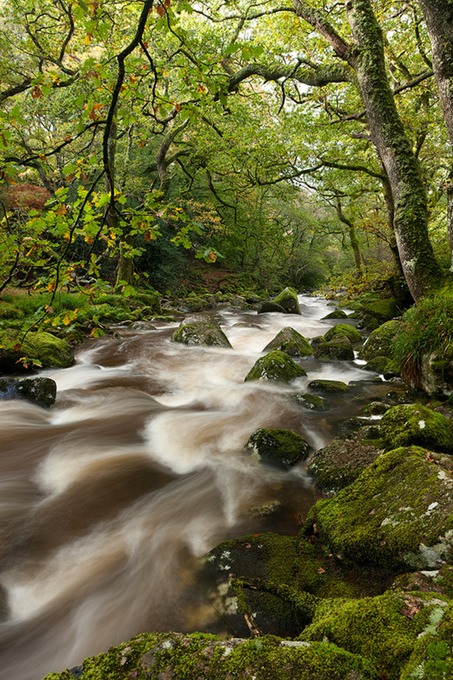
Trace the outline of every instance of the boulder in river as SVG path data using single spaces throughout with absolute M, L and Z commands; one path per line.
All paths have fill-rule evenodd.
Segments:
M 260 428 L 251 435 L 246 446 L 259 460 L 281 467 L 288 468 L 308 456 L 309 444 L 302 436 L 295 432 L 283 429 L 274 429 Z
M 37 404 L 43 407 L 51 407 L 55 402 L 57 390 L 57 385 L 53 379 L 46 377 L 37 377 L 35 378 L 29 378 L 21 380 L 9 379 L 0 379 L 0 400 L 19 399 L 23 399 Z
M 302 315 L 296 290 L 291 287 L 286 287 L 274 298 L 271 301 L 262 303 L 258 310 L 258 313 L 273 312 Z
M 326 360 L 343 360 L 352 361 L 354 358 L 354 351 L 352 343 L 346 335 L 342 334 L 337 334 L 328 342 L 321 338 L 317 339 L 317 342 L 313 344 L 314 349 L 314 353 L 317 359 Z
M 258 359 L 243 381 L 264 380 L 268 380 L 282 382 L 288 382 L 298 377 L 305 376 L 306 374 L 305 370 L 301 367 L 287 354 L 279 350 L 273 350 L 259 359 Z
M 195 346 L 199 345 L 204 346 L 216 346 L 220 347 L 231 348 L 231 345 L 227 337 L 215 319 L 200 318 L 184 319 L 171 338 L 173 342 L 179 342 L 188 345 Z
M 340 324 L 337 324 L 328 330 L 324 335 L 324 339 L 328 342 L 332 341 L 338 336 L 345 336 L 349 339 L 352 344 L 361 343 L 363 339 L 361 334 L 359 330 L 352 325 L 344 323 Z
M 314 390 L 329 393 L 343 393 L 348 392 L 350 388 L 349 388 L 347 384 L 341 381 L 327 380 L 318 379 L 313 381 L 309 382 L 308 387 Z
M 446 563 L 453 563 L 453 465 L 450 457 L 416 447 L 396 449 L 380 456 L 351 484 L 341 490 L 332 498 L 319 501 L 310 511 L 304 527 L 304 535 L 317 535 L 321 541 L 339 559 L 347 563 L 379 566 L 401 571 L 413 569 L 435 569 Z
M 447 453 L 453 453 L 453 435 L 452 426 L 445 416 L 421 404 L 402 404 L 389 408 L 383 416 L 380 425 L 380 433 L 387 449 L 411 445 L 422 446 L 435 451 Z
M 291 356 L 303 357 L 313 355 L 313 350 L 308 340 L 302 335 L 294 329 L 288 326 L 281 329 L 274 339 L 269 342 L 263 350 L 264 353 L 274 349 L 277 349 L 285 352 Z
M 29 332 L 22 338 L 23 334 L 16 329 L 7 329 L 0 331 L 0 371 L 4 373 L 11 373 L 20 371 L 25 364 L 32 365 L 38 365 L 44 368 L 56 367 L 63 368 L 70 366 L 74 363 L 74 354 L 72 349 L 66 341 L 47 332 Z
M 326 402 L 324 398 L 320 396 L 306 393 L 299 393 L 294 396 L 296 402 L 300 405 L 307 409 L 317 411 L 323 411 L 326 407 Z
M 392 344 L 394 339 L 402 328 L 403 324 L 401 320 L 394 319 L 384 323 L 371 332 L 360 351 L 360 358 L 368 361 L 376 357 L 388 357 L 390 360 L 392 349 Z
M 308 467 L 308 471 L 314 478 L 320 489 L 329 492 L 335 492 L 351 483 L 383 452 L 373 444 L 352 439 L 335 439 L 327 446 L 316 451 L 311 458 Z

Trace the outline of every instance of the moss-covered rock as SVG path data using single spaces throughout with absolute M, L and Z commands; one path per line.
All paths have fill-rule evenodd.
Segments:
M 391 364 L 389 357 L 383 356 L 377 356 L 368 360 L 366 366 L 364 366 L 365 369 L 376 372 L 380 374 L 386 374 Z
M 320 411 L 325 410 L 326 406 L 326 402 L 324 398 L 320 396 L 306 393 L 295 394 L 294 397 L 297 403 L 307 409 L 311 410 Z
M 353 482 L 382 452 L 377 446 L 349 439 L 345 440 L 336 439 L 327 446 L 315 452 L 311 458 L 308 467 L 308 471 L 315 479 L 318 486 L 325 491 L 335 492 Z
M 338 334 L 331 339 L 329 342 L 321 341 L 314 344 L 314 351 L 316 358 L 323 360 L 345 360 L 352 361 L 354 358 L 354 351 L 352 343 L 346 335 L 342 334 Z
M 441 351 L 436 351 L 425 353 L 422 357 L 420 364 L 419 385 L 414 383 L 411 385 L 415 387 L 420 386 L 428 395 L 433 396 L 450 395 L 453 391 L 453 342 Z
M 230 342 L 218 323 L 213 319 L 198 319 L 187 319 L 183 321 L 173 334 L 171 340 L 177 342 L 192 346 L 216 346 L 220 347 L 231 348 Z
M 57 367 L 63 368 L 72 365 L 74 361 L 73 350 L 67 342 L 47 332 L 29 332 L 23 339 L 23 333 L 13 330 L 5 330 L 0 332 L 0 371 L 6 373 L 15 372 L 21 369 L 20 363 L 33 366 L 35 364 L 44 368 Z M 26 361 L 22 362 L 23 357 Z
M 286 310 L 281 306 L 272 301 L 263 301 L 259 306 L 257 312 L 258 314 L 271 313 L 278 313 L 285 314 Z
M 244 381 L 263 380 L 268 380 L 282 382 L 288 382 L 298 377 L 305 376 L 306 374 L 305 370 L 301 367 L 287 354 L 279 350 L 273 350 L 259 359 L 258 359 L 245 378 Z
M 339 335 L 346 336 L 352 344 L 361 343 L 363 339 L 361 334 L 359 330 L 353 326 L 348 324 L 336 324 L 324 334 L 324 337 L 327 342 L 331 341 Z
M 447 601 L 426 593 L 404 593 L 388 591 L 381 595 L 357 600 L 324 600 L 318 605 L 313 621 L 298 638 L 305 641 L 322 640 L 331 642 L 352 653 L 365 657 L 376 667 L 381 678 L 385 677 L 389 680 L 398 680 L 402 670 L 410 659 L 419 636 L 423 635 L 432 620 L 445 616 L 448 605 Z
M 327 393 L 344 393 L 349 391 L 350 389 L 346 383 L 340 381 L 326 380 L 320 380 L 314 380 L 309 382 L 308 387 L 314 390 Z
M 229 680 L 235 678 L 248 678 L 258 680 L 286 680 L 293 678 L 299 680 L 379 680 L 375 668 L 363 658 L 325 642 L 315 642 L 289 641 L 270 636 L 247 640 L 239 639 L 222 640 L 211 635 L 170 633 L 144 633 L 102 654 L 87 659 L 81 668 L 50 674 L 44 680 L 123 680 L 127 679 L 144 680 Z
M 453 677 L 453 603 L 447 609 L 440 600 L 436 606 L 432 609 L 427 624 L 415 641 L 412 653 L 398 680 L 445 680 Z
M 420 404 L 402 404 L 393 407 L 386 411 L 381 421 L 380 432 L 387 450 L 403 446 L 414 445 L 423 446 L 435 451 L 453 453 L 453 435 L 452 428 L 449 422 L 443 415 Z
M 283 429 L 272 429 L 260 428 L 251 435 L 247 443 L 246 448 L 261 461 L 282 467 L 287 468 L 293 465 L 307 457 L 309 449 L 309 444 L 302 436 L 295 432 Z
M 283 351 L 292 356 L 302 357 L 313 355 L 313 350 L 308 340 L 294 329 L 290 327 L 286 327 L 281 330 L 273 340 L 267 344 L 263 351 L 264 353 L 275 349 Z
M 310 512 L 304 530 L 306 536 L 315 533 L 326 546 L 340 559 L 357 563 L 380 565 L 402 571 L 410 569 L 431 569 L 453 561 L 453 473 L 442 464 L 444 456 L 416 447 L 397 449 L 380 456 L 352 483 L 331 499 L 319 501 Z
M 381 322 L 391 320 L 401 312 L 401 310 L 397 302 L 394 298 L 382 298 L 380 299 L 362 304 L 361 310 L 365 315 L 374 317 Z
M 301 315 L 301 311 L 298 299 L 296 290 L 290 287 L 286 287 L 274 298 L 272 300 L 273 303 L 278 305 L 284 309 L 286 313 L 296 314 Z
M 343 319 L 347 318 L 348 315 L 344 311 L 340 309 L 336 309 L 325 316 L 324 315 L 323 320 L 334 319 Z
M 0 400 L 19 399 L 23 399 L 47 408 L 51 406 L 55 403 L 57 388 L 55 381 L 50 378 L 44 377 L 37 377 L 35 378 L 29 378 L 21 380 L 7 379 L 0 379 Z
M 402 329 L 403 325 L 402 320 L 393 319 L 379 326 L 378 328 L 371 332 L 360 351 L 360 358 L 368 361 L 376 357 L 386 357 L 390 358 L 392 354 L 392 344 L 394 339 Z

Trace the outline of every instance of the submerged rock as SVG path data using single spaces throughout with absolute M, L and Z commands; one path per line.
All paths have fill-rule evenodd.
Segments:
M 287 468 L 297 463 L 308 455 L 309 445 L 307 441 L 300 435 L 294 432 L 283 429 L 272 429 L 260 428 L 253 433 L 249 439 L 246 446 L 259 460 L 282 467 Z
M 281 330 L 271 342 L 269 342 L 263 350 L 264 353 L 275 349 L 283 351 L 292 356 L 302 357 L 313 355 L 313 350 L 308 340 L 294 329 L 290 327 L 286 327 Z
M 332 393 L 344 393 L 349 391 L 349 388 L 347 384 L 341 381 L 325 380 L 314 380 L 308 383 L 308 387 L 314 390 L 323 392 Z
M 70 366 L 74 363 L 74 357 L 73 350 L 67 342 L 47 332 L 30 332 L 22 339 L 22 334 L 15 329 L 8 329 L 0 332 L 0 371 L 9 373 L 18 371 L 26 364 L 30 366 L 36 365 L 46 368 L 56 367 L 63 368 Z
M 411 445 L 425 446 L 431 450 L 448 453 L 453 453 L 453 433 L 451 425 L 445 416 L 420 404 L 401 404 L 388 409 L 381 419 L 380 432 L 387 449 Z
M 177 342 L 192 346 L 215 346 L 228 348 L 232 347 L 227 337 L 219 325 L 214 319 L 196 318 L 192 319 L 185 319 L 173 334 L 171 340 Z
M 295 363 L 293 359 L 287 354 L 280 350 L 274 350 L 259 359 L 258 359 L 245 378 L 244 381 L 263 380 L 269 380 L 283 382 L 288 382 L 298 377 L 307 375 L 305 370 Z
M 331 499 L 319 501 L 310 512 L 303 532 L 308 535 L 314 532 L 327 547 L 340 559 L 358 564 L 387 566 L 396 570 L 421 569 L 432 569 L 453 561 L 453 473 L 444 463 L 445 458 L 448 462 L 451 458 L 416 447 L 396 449 L 380 456 L 352 483 Z
M 57 386 L 55 381 L 46 377 L 37 377 L 35 378 L 29 378 L 21 380 L 7 379 L 0 379 L 0 400 L 19 399 L 23 399 L 37 404 L 43 407 L 51 407 L 55 402 L 57 390 Z
M 312 410 L 321 411 L 326 408 L 326 402 L 324 398 L 317 395 L 309 394 L 303 393 L 305 394 L 296 394 L 294 397 L 298 404 L 302 406 L 307 409 Z

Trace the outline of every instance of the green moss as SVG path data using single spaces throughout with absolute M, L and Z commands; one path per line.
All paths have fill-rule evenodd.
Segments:
M 299 404 L 305 408 L 311 410 L 321 411 L 326 408 L 326 404 L 325 400 L 321 396 L 309 394 L 296 394 L 294 398 L 297 402 Z
M 380 433 L 387 449 L 410 445 L 423 446 L 435 451 L 453 453 L 453 433 L 450 423 L 443 415 L 420 404 L 402 404 L 390 408 L 384 415 L 381 421 Z
M 288 313 L 301 314 L 301 312 L 296 290 L 290 287 L 286 287 L 281 293 L 271 300 L 273 303 L 281 307 Z
M 339 335 L 344 335 L 349 339 L 351 343 L 357 343 L 362 342 L 362 336 L 360 332 L 354 326 L 347 324 L 337 324 L 327 331 L 324 335 L 325 340 L 328 342 L 332 340 Z
M 367 659 L 376 667 L 381 676 L 393 680 L 398 680 L 402 669 L 408 661 L 418 637 L 425 630 L 432 614 L 440 608 L 442 614 L 446 607 L 446 602 L 440 601 L 426 593 L 395 593 L 389 591 L 379 596 L 357 600 L 325 600 L 319 604 L 313 621 L 298 638 L 302 640 L 326 640 Z
M 340 381 L 322 380 L 312 380 L 308 385 L 308 387 L 314 390 L 330 393 L 344 393 L 349 391 L 349 387 L 344 383 Z
M 292 356 L 304 357 L 313 355 L 313 350 L 308 340 L 294 329 L 290 327 L 284 327 L 277 335 L 263 350 L 264 353 L 275 349 L 283 351 Z
M 22 340 L 23 334 L 16 331 L 5 330 L 0 332 L 0 365 L 9 370 L 13 370 L 15 363 L 23 357 L 39 361 L 43 368 L 54 367 L 58 367 L 63 368 L 72 365 L 74 361 L 73 351 L 67 342 L 47 332 L 29 332 Z
M 319 342 L 315 344 L 314 349 L 316 358 L 327 360 L 333 359 L 342 360 L 354 360 L 354 351 L 351 342 L 347 336 L 343 334 L 338 334 L 333 337 L 333 339 L 328 342 Z
M 391 320 L 400 313 L 396 300 L 392 298 L 385 298 L 363 305 L 362 309 L 367 314 L 372 316 L 381 321 Z
M 387 357 L 390 359 L 392 353 L 393 339 L 400 333 L 402 326 L 402 322 L 398 320 L 391 320 L 381 325 L 375 330 L 371 332 L 360 351 L 360 357 L 365 360 L 369 361 L 377 357 Z
M 181 680 L 232 680 L 236 678 L 253 678 L 257 680 L 287 680 L 292 677 L 301 680 L 379 680 L 372 665 L 364 659 L 328 643 L 316 642 L 310 644 L 281 640 L 271 635 L 249 640 L 219 640 L 209 636 L 170 634 L 155 634 L 143 634 L 117 647 L 112 647 L 108 653 L 87 659 L 84 663 L 80 680 L 123 680 L 127 678 L 137 680 L 157 680 L 165 678 L 177 678 Z M 44 680 L 66 680 L 76 677 L 66 671 L 60 674 L 52 674 Z
M 288 382 L 298 377 L 307 375 L 304 369 L 294 362 L 292 358 L 284 352 L 277 350 L 273 350 L 257 361 L 244 379 L 245 381 L 260 380 L 269 380 L 281 382 Z
M 231 348 L 231 345 L 226 335 L 217 323 L 213 320 L 193 320 L 195 321 L 183 322 L 173 334 L 171 338 L 173 342 L 177 342 L 192 346 L 196 345 L 213 346 Z
M 319 501 L 309 513 L 304 529 L 306 536 L 315 533 L 326 547 L 341 559 L 360 564 L 380 566 L 402 571 L 412 568 L 427 569 L 435 568 L 452 559 L 453 537 L 453 474 L 441 465 L 442 457 L 434 453 L 427 454 L 424 449 L 412 447 L 397 449 L 380 456 L 352 483 L 331 499 Z
M 287 468 L 295 464 L 307 456 L 309 448 L 309 444 L 302 436 L 295 432 L 283 429 L 276 429 L 260 428 L 253 433 L 249 439 L 246 446 L 255 455 L 262 461 Z
M 371 444 L 350 440 L 335 440 L 326 447 L 315 452 L 311 458 L 308 467 L 308 471 L 315 479 L 318 486 L 325 491 L 335 492 L 353 482 L 376 458 L 382 451 Z
M 401 673 L 400 680 L 447 680 L 453 677 L 453 649 L 452 645 L 453 635 L 453 603 L 447 609 L 439 604 L 431 613 L 430 619 L 422 633 L 415 642 L 412 654 L 407 664 Z

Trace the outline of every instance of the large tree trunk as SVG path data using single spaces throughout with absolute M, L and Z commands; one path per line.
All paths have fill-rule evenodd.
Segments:
M 433 66 L 439 94 L 439 98 L 452 147 L 453 149 L 453 4 L 444 0 L 419 0 L 419 4 L 423 12 L 432 48 Z M 447 217 L 450 251 L 452 255 L 452 270 L 453 268 L 453 164 L 446 188 L 448 206 Z
M 381 29 L 373 12 L 370 0 L 351 0 L 347 4 L 349 20 L 355 44 L 349 59 L 355 70 L 359 89 L 366 112 L 370 134 L 390 182 L 395 209 L 394 218 L 394 229 L 403 272 L 412 296 L 416 300 L 438 285 L 442 277 L 442 271 L 435 258 L 428 234 L 428 214 L 426 196 L 418 165 L 397 110 L 389 84 L 385 67 L 383 38 Z
M 442 271 L 434 255 L 428 234 L 428 212 L 425 192 L 418 165 L 397 110 L 386 72 L 382 31 L 375 17 L 370 0 L 346 0 L 346 7 L 354 41 L 354 45 L 348 45 L 328 22 L 322 11 L 313 10 L 305 0 L 293 0 L 295 12 L 315 28 L 330 44 L 338 57 L 349 63 L 355 71 L 358 89 L 364 105 L 371 138 L 389 179 L 395 212 L 393 223 L 400 261 L 409 290 L 415 300 L 437 287 L 442 279 Z

